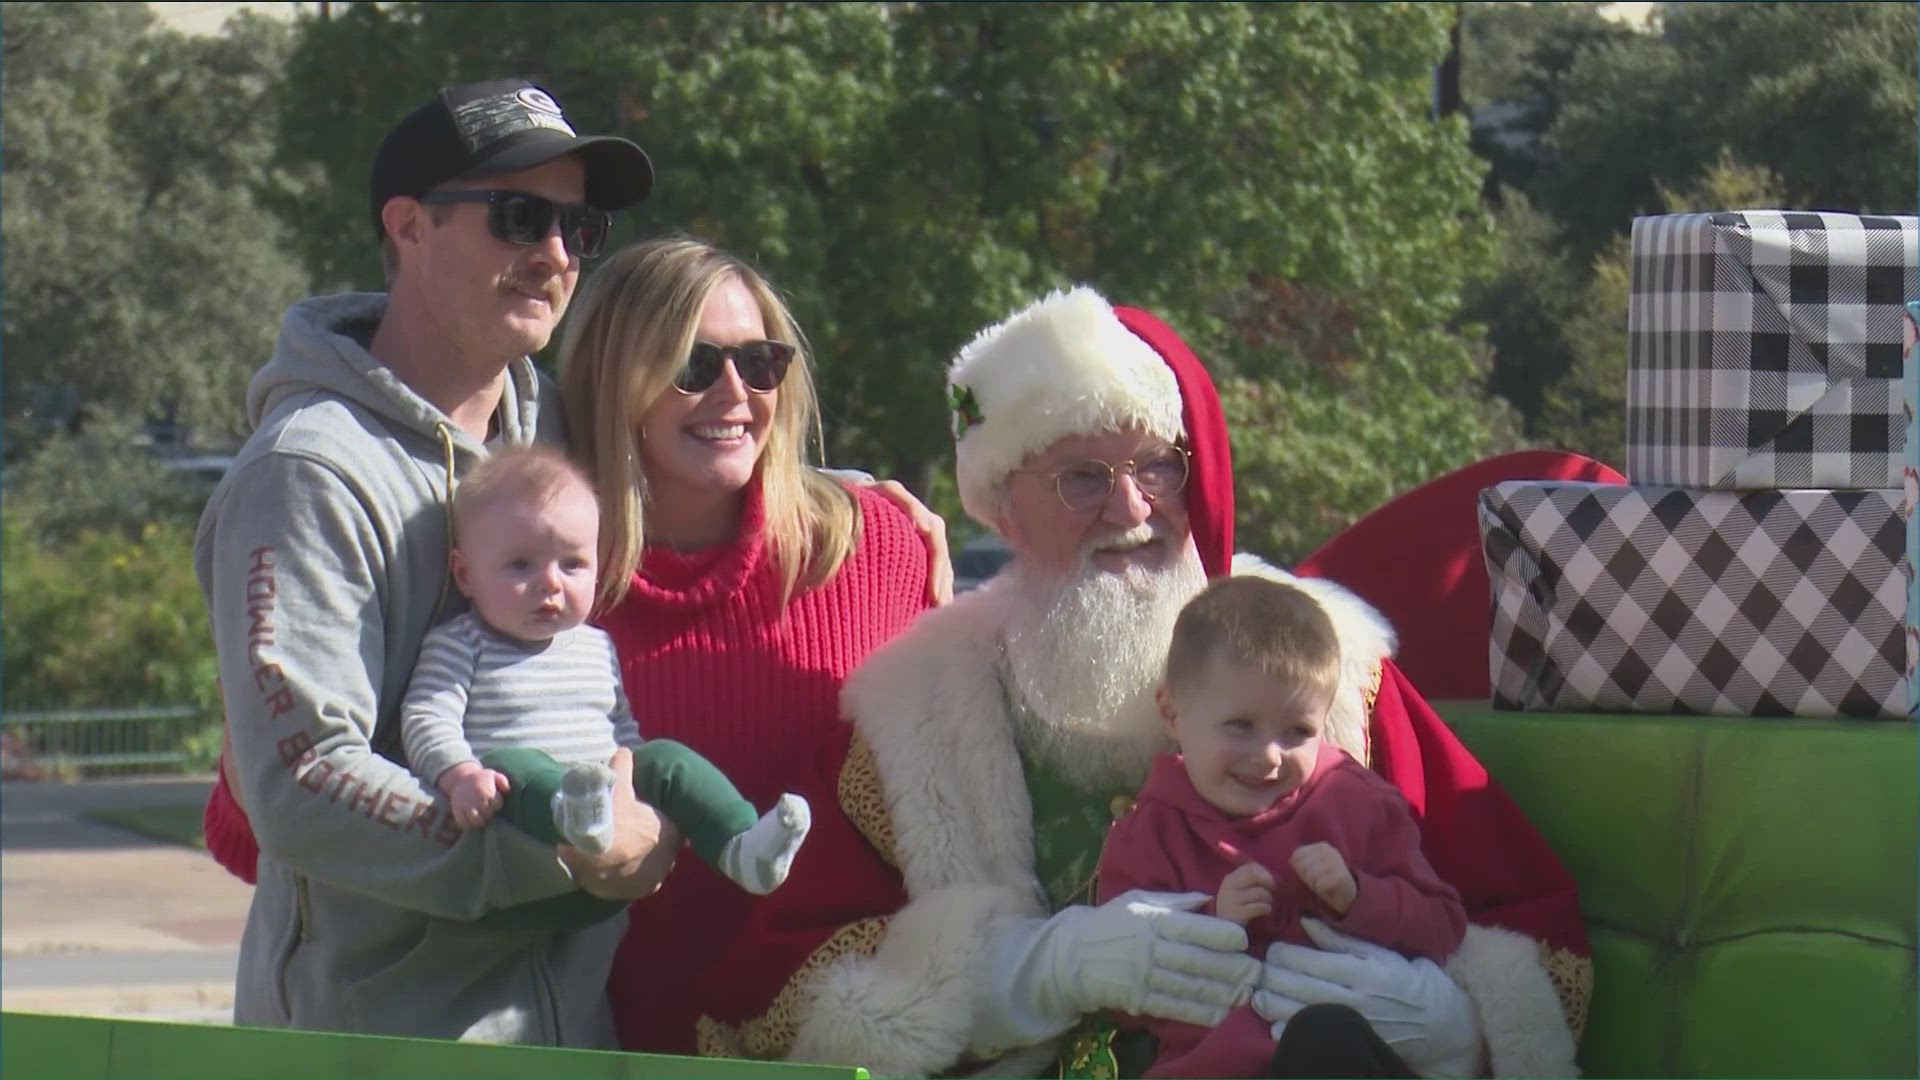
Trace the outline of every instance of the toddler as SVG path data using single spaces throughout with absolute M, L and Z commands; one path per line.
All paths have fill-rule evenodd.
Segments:
M 1157 704 L 1179 752 L 1157 757 L 1135 807 L 1112 828 L 1101 855 L 1098 898 L 1101 903 L 1131 889 L 1213 894 L 1207 912 L 1247 927 L 1252 953 L 1261 958 L 1275 939 L 1313 946 L 1301 927 L 1302 917 L 1315 917 L 1342 932 L 1440 963 L 1453 953 L 1465 934 L 1465 913 L 1455 890 L 1439 878 L 1422 853 L 1420 832 L 1404 799 L 1395 788 L 1322 738 L 1341 666 L 1338 641 L 1326 612 L 1299 588 L 1256 576 L 1218 579 L 1185 606 L 1176 623 Z M 1243 1004 L 1212 1030 L 1158 1019 L 1147 1023 L 1161 1043 L 1147 1076 L 1252 1077 L 1285 1074 L 1289 1064 L 1276 1060 L 1271 1025 Z M 1362 1039 L 1379 1039 L 1355 1014 Z
M 599 505 L 587 480 L 561 453 L 540 446 L 502 449 L 470 471 L 453 496 L 452 573 L 472 608 L 435 628 L 424 641 L 403 705 L 403 741 L 411 770 L 449 796 L 453 818 L 463 828 L 480 828 L 498 812 L 529 834 L 596 854 L 613 838 L 614 773 L 607 763 L 618 745 L 633 748 L 635 793 L 678 825 L 701 858 L 751 893 L 764 895 L 782 883 L 811 822 L 806 800 L 788 793 L 763 817 L 714 766 L 681 743 L 642 739 L 626 700 L 611 639 L 585 622 L 594 597 L 598 562 Z

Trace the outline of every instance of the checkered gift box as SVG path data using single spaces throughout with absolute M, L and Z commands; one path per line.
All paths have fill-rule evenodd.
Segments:
M 1566 482 L 1510 481 L 1480 492 L 1479 517 L 1493 595 L 1491 668 L 1495 708 L 1538 710 L 1892 718 L 1907 714 L 1903 632 L 1907 584 L 1896 568 L 1905 540 L 1897 490 L 1721 491 Z
M 1733 490 L 1792 488 L 1891 488 L 1899 485 L 1897 460 L 1903 437 L 1897 402 L 1902 353 L 1902 301 L 1920 293 L 1920 232 L 1915 218 L 1825 213 L 1747 211 L 1637 218 L 1632 227 L 1626 470 L 1635 483 Z

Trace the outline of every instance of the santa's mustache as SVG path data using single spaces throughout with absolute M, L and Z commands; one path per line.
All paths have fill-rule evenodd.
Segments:
M 1091 538 L 1082 545 L 1081 555 L 1084 559 L 1105 551 L 1118 551 L 1134 548 L 1165 536 L 1168 531 L 1167 527 L 1156 519 L 1150 518 L 1137 526 L 1117 530 Z

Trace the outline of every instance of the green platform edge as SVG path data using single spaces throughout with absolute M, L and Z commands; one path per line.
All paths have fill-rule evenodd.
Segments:
M 570 1080 L 730 1080 L 735 1077 L 774 1080 L 866 1080 L 865 1069 L 519 1046 L 504 1046 L 404 1038 L 7 1012 L 0 1014 L 0 1075 L 12 1080 L 393 1080 L 527 1080 L 531 1078 L 566 1078 Z

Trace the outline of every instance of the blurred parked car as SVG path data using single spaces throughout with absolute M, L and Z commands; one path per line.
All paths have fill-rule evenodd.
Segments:
M 1013 552 L 998 535 L 987 534 L 968 541 L 953 555 L 954 585 L 956 593 L 977 587 L 992 577 L 1012 558 Z

